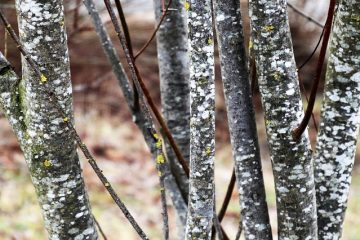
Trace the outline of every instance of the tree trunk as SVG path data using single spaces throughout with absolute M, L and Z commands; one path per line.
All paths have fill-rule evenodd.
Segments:
M 40 67 L 41 72 L 45 77 L 40 81 L 39 77 L 32 69 L 24 58 L 22 62 L 23 66 L 23 75 L 21 81 L 1 89 L 2 100 L 9 119 L 18 138 L 25 156 L 33 183 L 42 209 L 46 228 L 49 234 L 49 239 L 78 239 L 82 238 L 97 239 L 97 234 L 83 180 L 78 156 L 76 150 L 76 145 L 72 137 L 71 130 L 67 128 L 57 110 L 49 101 L 45 88 L 51 88 L 67 116 L 69 120 L 73 122 L 72 100 L 72 93 L 70 77 L 70 70 L 64 23 L 64 17 L 62 1 L 17 0 L 16 5 L 18 13 L 20 38 L 25 48 Z M 10 70 L 2 81 L 12 81 L 16 78 L 15 73 Z M 1 58 L 2 64 L 6 63 L 5 59 Z
M 163 114 L 168 126 L 182 153 L 185 159 L 189 162 L 190 146 L 190 110 L 189 95 L 190 91 L 189 86 L 189 62 L 187 50 L 187 35 L 186 14 L 183 0 L 173 0 L 170 8 L 177 11 L 169 10 L 157 33 L 157 47 L 160 77 L 161 101 Z M 179 163 L 171 147 L 166 140 L 166 151 L 170 164 L 172 173 L 176 180 L 186 202 L 189 194 L 189 181 L 182 167 Z M 157 25 L 163 14 L 161 1 L 155 0 L 154 7 Z M 179 229 L 179 238 L 184 240 L 185 228 L 185 223 L 180 221 L 178 225 Z M 177 214 L 186 215 L 186 212 Z M 169 1 L 165 1 L 166 6 Z
M 190 116 L 189 93 L 189 60 L 187 50 L 187 30 L 184 3 L 182 0 L 172 0 L 171 9 L 176 9 L 176 11 L 169 10 L 157 34 L 157 46 L 160 77 L 161 99 L 164 117 L 171 132 L 179 146 L 184 158 L 189 161 L 190 128 L 189 126 Z M 189 191 L 188 179 L 184 171 L 178 162 L 174 153 L 170 146 L 166 144 L 167 155 L 172 167 L 172 171 L 186 199 Z M 155 0 L 154 5 L 157 23 L 163 15 L 161 1 Z M 165 1 L 166 6 L 169 1 Z
M 135 123 L 143 133 L 145 141 L 149 148 L 155 163 L 157 157 L 158 151 L 156 146 L 158 141 L 152 134 L 152 129 L 154 129 L 153 119 L 142 103 L 139 107 L 134 107 L 133 101 L 134 103 L 133 93 L 129 85 L 129 81 L 119 60 L 118 56 L 107 32 L 104 26 L 92 0 L 84 0 L 84 4 L 86 7 L 93 22 L 96 31 L 98 35 L 104 51 L 118 80 L 119 85 L 124 95 L 126 101 L 131 111 Z M 187 208 L 186 203 L 173 176 L 170 171 L 167 160 L 164 164 L 165 165 L 163 175 L 165 187 L 168 191 L 180 220 L 181 223 L 185 225 Z
M 190 132 L 190 193 L 189 197 L 187 226 L 186 231 L 187 239 L 210 239 L 212 226 L 214 202 L 214 153 L 215 141 L 214 137 L 215 127 L 215 115 L 214 111 L 215 103 L 214 68 L 214 55 L 211 2 L 210 0 L 199 1 L 194 0 L 185 3 L 185 7 L 189 10 L 188 15 L 190 59 L 190 103 L 191 109 Z
M 221 59 L 221 69 L 224 92 L 227 109 L 233 156 L 235 163 L 235 170 L 239 193 L 241 212 L 242 225 L 246 239 L 272 239 L 271 227 L 269 221 L 268 210 L 266 201 L 264 184 L 261 165 L 261 161 L 257 136 L 256 125 L 251 94 L 247 59 L 244 42 L 240 11 L 240 2 L 235 0 L 214 0 L 214 6 L 215 18 L 220 59 Z
M 309 140 L 305 133 L 298 142 L 293 141 L 292 131 L 300 122 L 303 116 L 303 110 L 295 65 L 289 28 L 286 4 L 286 0 L 268 1 L 250 0 L 251 29 L 253 50 L 255 57 L 259 84 L 265 115 L 266 128 L 274 174 L 276 188 L 279 231 L 279 239 L 317 239 L 316 207 L 313 170 Z
M 357 138 L 359 130 L 360 106 L 360 74 L 359 63 L 360 49 L 357 44 L 360 40 L 359 14 L 360 10 L 360 0 L 343 0 L 339 5 L 334 24 L 330 49 L 330 57 L 326 77 L 325 94 L 321 112 L 321 122 L 315 157 L 315 173 L 318 213 L 318 229 L 319 239 L 329 239 L 333 240 L 340 239 L 342 230 L 342 226 L 347 205 L 347 202 L 351 179 L 351 174 L 354 162 L 355 156 Z

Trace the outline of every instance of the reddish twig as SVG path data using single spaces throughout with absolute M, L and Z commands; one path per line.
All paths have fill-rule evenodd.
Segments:
M 170 6 L 172 2 L 172 0 L 169 0 L 169 1 L 164 12 L 163 13 L 162 17 L 160 19 L 159 24 L 158 22 L 157 26 L 150 37 L 146 43 L 139 51 L 134 57 L 134 60 L 136 60 L 146 49 L 150 44 L 156 35 L 156 34 L 158 31 L 167 14 Z
M 315 80 L 314 78 L 314 83 L 312 87 L 308 105 L 303 119 L 298 127 L 294 129 L 292 133 L 294 140 L 298 141 L 305 130 L 311 117 L 315 102 L 316 98 L 317 91 L 321 77 L 322 69 L 324 62 L 327 48 L 331 31 L 334 13 L 336 5 L 336 0 L 331 0 L 330 2 L 327 19 L 325 24 L 324 31 L 324 35 L 321 49 L 317 66 Z
M 156 118 L 164 132 L 164 133 L 168 140 L 170 145 L 174 151 L 175 155 L 176 155 L 178 160 L 187 176 L 189 176 L 189 169 L 188 165 L 183 156 L 176 142 L 171 133 L 164 120 L 151 97 L 149 92 L 139 72 L 135 62 L 134 58 L 132 58 L 126 43 L 126 39 L 123 32 L 122 32 L 117 20 L 114 12 L 109 0 L 103 0 L 106 6 L 110 16 L 117 35 L 125 53 L 125 56 L 131 72 L 131 76 L 133 81 L 138 88 L 143 92 L 144 96 Z

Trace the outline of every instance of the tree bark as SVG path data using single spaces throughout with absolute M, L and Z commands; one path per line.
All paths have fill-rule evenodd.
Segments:
M 133 93 L 129 85 L 129 81 L 119 60 L 119 58 L 115 50 L 108 34 L 104 26 L 92 0 L 84 0 L 84 4 L 86 7 L 93 22 L 96 31 L 98 35 L 104 51 L 105 52 L 109 62 L 112 66 L 114 72 L 118 80 L 119 85 L 125 97 L 127 103 L 133 116 L 133 119 L 135 123 L 143 133 L 145 141 L 149 148 L 155 162 L 158 152 L 156 145 L 158 141 L 153 135 L 152 129 L 154 129 L 153 121 L 150 114 L 146 109 L 142 102 L 139 107 L 135 107 L 133 103 L 134 102 Z M 187 206 L 173 175 L 170 171 L 167 160 L 163 168 L 163 175 L 165 187 L 168 191 L 177 213 L 182 224 L 185 225 L 186 219 Z
M 70 70 L 64 23 L 64 17 L 62 1 L 17 0 L 16 5 L 18 14 L 20 38 L 25 48 L 40 67 L 44 76 L 42 85 L 38 76 L 23 57 L 22 63 L 23 67 L 23 74 L 22 79 L 15 83 L 16 75 L 10 68 L 4 73 L 2 81 L 8 81 L 8 84 L 2 85 L 1 92 L 2 103 L 12 126 L 20 142 L 43 213 L 46 228 L 49 234 L 49 239 L 80 239 L 84 238 L 93 239 L 98 238 L 82 176 L 79 160 L 76 150 L 76 145 L 72 137 L 71 130 L 67 128 L 57 110 L 49 101 L 45 88 L 51 88 L 55 94 L 68 118 L 68 120 L 73 122 L 72 99 L 72 93 L 70 77 Z M 10 64 L 1 56 L 1 65 Z
M 167 124 L 185 159 L 189 162 L 190 148 L 190 108 L 189 95 L 190 91 L 189 86 L 189 63 L 187 43 L 187 35 L 186 14 L 183 0 L 173 0 L 170 8 L 175 10 L 169 10 L 157 33 L 157 49 L 160 77 L 160 83 L 162 110 L 163 115 L 167 122 Z M 178 161 L 170 145 L 166 140 L 165 144 L 168 162 L 170 162 L 171 172 L 175 178 L 186 202 L 189 194 L 189 181 L 182 167 Z M 156 21 L 157 25 L 163 15 L 161 0 L 154 0 L 154 6 Z M 179 239 L 184 239 L 185 233 L 185 223 L 180 220 L 178 225 L 179 229 Z M 186 212 L 177 214 L 186 215 Z M 165 1 L 166 6 L 169 1 Z
M 211 0 L 200 1 L 192 0 L 185 3 L 188 14 L 189 38 L 190 60 L 190 103 L 191 109 L 190 132 L 190 191 L 188 209 L 188 214 L 186 232 L 186 239 L 210 239 L 212 226 L 214 202 L 214 153 L 215 141 L 214 137 L 215 127 L 215 115 L 214 111 L 215 103 L 214 68 L 214 54 L 212 22 Z
M 314 177 L 310 146 L 308 137 L 305 133 L 298 142 L 294 141 L 292 135 L 292 129 L 298 126 L 303 116 L 303 110 L 294 59 L 285 0 L 270 1 L 250 0 L 251 33 L 253 41 L 252 45 L 256 63 L 259 84 L 265 115 L 266 128 L 274 174 L 276 188 L 279 231 L 279 239 L 317 239 L 316 204 L 315 200 Z
M 315 176 L 317 200 L 318 226 L 319 239 L 329 239 L 333 240 L 340 239 L 342 230 L 342 226 L 346 209 L 351 179 L 351 174 L 354 162 L 355 156 L 357 137 L 359 132 L 360 114 L 360 72 L 359 63 L 360 49 L 358 45 L 360 38 L 359 16 L 360 8 L 360 0 L 343 0 L 339 5 L 334 24 L 330 46 L 330 54 L 326 77 L 325 91 L 321 114 L 321 122 L 316 149 L 315 160 Z
M 221 64 L 221 72 L 226 103 L 232 147 L 233 156 L 235 163 L 235 170 L 238 188 L 241 211 L 242 226 L 245 235 L 245 239 L 272 239 L 271 227 L 269 221 L 261 163 L 256 127 L 255 117 L 252 102 L 247 58 L 244 44 L 243 31 L 240 10 L 240 2 L 235 0 L 213 0 L 214 7 L 216 28 Z
M 168 126 L 174 138 L 178 144 L 185 159 L 189 161 L 190 128 L 189 124 L 190 120 L 189 85 L 189 60 L 187 50 L 187 37 L 186 14 L 184 6 L 184 1 L 180 0 L 173 0 L 170 7 L 177 10 L 169 10 L 157 34 L 157 47 L 159 67 L 162 110 Z M 184 171 L 178 162 L 174 153 L 169 144 L 166 144 L 166 150 L 173 174 L 177 180 L 178 184 L 187 199 L 189 191 L 188 179 Z M 163 15 L 161 1 L 155 0 L 154 6 L 157 23 Z M 166 6 L 169 1 L 165 1 Z

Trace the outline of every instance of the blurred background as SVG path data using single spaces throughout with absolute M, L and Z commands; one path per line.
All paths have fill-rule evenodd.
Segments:
M 151 239 L 161 239 L 161 220 L 159 190 L 157 172 L 141 133 L 133 123 L 120 89 L 100 45 L 85 8 L 81 6 L 77 17 L 76 5 L 82 1 L 65 0 L 66 18 L 71 64 L 76 122 L 76 127 L 82 138 L 95 156 L 104 172 L 116 189 L 122 199 Z M 9 240 L 21 239 L 28 240 L 47 239 L 40 210 L 24 159 L 16 139 L 4 115 L 0 112 L 0 239 Z M 109 239 L 137 239 L 137 236 L 105 190 L 91 168 L 81 155 L 84 176 L 91 200 L 93 212 Z M 219 71 L 219 62 L 217 58 L 216 75 L 216 186 L 217 208 L 221 206 L 231 175 L 233 163 L 223 94 Z M 123 0 L 123 5 L 131 33 L 135 52 L 145 44 L 155 27 L 152 0 Z M 289 6 L 289 13 L 295 54 L 298 67 L 306 60 L 316 46 L 321 32 L 321 28 L 302 16 Z M 264 129 L 263 117 L 259 93 L 256 88 L 253 101 L 256 111 L 256 115 L 271 222 L 276 237 L 276 211 L 273 178 Z M 360 168 L 355 165 L 343 239 L 348 240 L 360 239 L 360 197 Z M 159 108 L 161 108 L 156 47 L 154 40 L 137 61 L 141 73 Z M 290 4 L 323 24 L 326 17 L 328 0 L 309 1 L 291 0 Z M 21 74 L 20 55 L 14 43 L 5 34 L 4 28 L 0 25 L 0 50 L 5 53 L 19 75 Z M 239 206 L 236 189 L 222 225 L 232 240 L 236 234 L 239 218 Z M 298 74 L 304 86 L 304 105 L 306 106 L 305 95 L 308 95 L 314 74 L 317 57 L 317 53 L 311 60 Z M 109 20 L 102 1 L 96 1 L 122 59 L 125 68 L 124 56 Z M 16 28 L 16 14 L 13 0 L 1 0 L 0 7 Z M 246 38 L 248 39 L 248 24 L 247 1 L 241 1 Z M 176 235 L 174 210 L 170 207 L 171 236 Z M 318 124 L 322 89 L 321 85 L 315 110 L 315 117 Z M 313 147 L 316 139 L 316 131 L 311 120 L 310 135 Z

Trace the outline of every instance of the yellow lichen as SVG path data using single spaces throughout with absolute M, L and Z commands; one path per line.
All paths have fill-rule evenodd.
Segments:
M 65 21 L 64 20 L 60 22 L 60 26 L 63 27 L 64 27 L 65 23 Z
M 211 45 L 213 44 L 213 39 L 211 38 L 208 39 L 208 44 Z
M 210 156 L 212 152 L 211 148 L 209 147 L 207 148 L 206 149 L 206 155 Z
M 156 133 L 154 133 L 153 136 L 157 141 L 159 139 L 159 135 Z
M 158 171 L 158 176 L 161 177 L 162 176 L 162 172 L 160 171 Z
M 189 2 L 185 1 L 185 5 L 184 3 L 185 9 L 187 11 L 189 11 L 190 7 L 190 6 Z
M 253 47 L 253 43 L 250 39 L 249 44 L 249 49 L 252 49 Z
M 64 118 L 63 119 L 63 120 L 65 123 L 69 121 L 70 120 L 66 117 Z
M 47 82 L 47 77 L 43 74 L 41 74 L 40 79 L 41 82 L 43 83 Z
M 105 187 L 109 187 L 111 185 L 107 182 L 103 185 L 105 185 Z
M 266 119 L 265 124 L 267 126 L 273 123 L 272 122 L 271 120 L 267 120 Z
M 158 139 L 157 143 L 156 141 L 156 146 L 157 148 L 161 148 L 162 144 L 162 140 L 160 139 Z
M 156 159 L 157 163 L 159 164 L 163 164 L 165 162 L 165 158 L 164 158 L 163 154 L 159 154 Z
M 351 19 L 356 22 L 360 22 L 360 17 L 359 16 L 357 17 L 352 17 Z
M 50 160 L 46 159 L 45 159 L 43 163 L 45 167 L 50 167 L 52 164 Z
M 277 72 L 273 73 L 270 75 L 273 76 L 275 80 L 279 80 L 280 78 L 280 74 Z
M 268 25 L 264 27 L 265 31 L 269 32 L 273 30 L 274 30 L 275 27 L 271 25 Z

